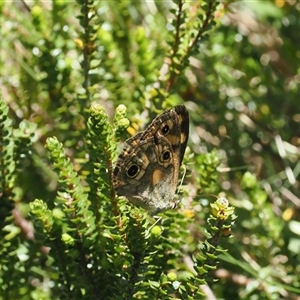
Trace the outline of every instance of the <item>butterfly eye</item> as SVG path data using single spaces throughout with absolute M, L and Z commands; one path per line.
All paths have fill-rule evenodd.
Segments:
M 170 151 L 166 150 L 168 151 L 165 151 L 162 153 L 160 158 L 162 162 L 166 162 L 170 160 L 171 156 L 171 155 Z
M 171 128 L 167 125 L 165 125 L 162 129 L 162 133 L 165 135 L 169 133 L 170 129 Z
M 135 164 L 132 164 L 127 171 L 127 173 L 128 177 L 133 178 L 137 175 L 139 171 L 139 167 Z

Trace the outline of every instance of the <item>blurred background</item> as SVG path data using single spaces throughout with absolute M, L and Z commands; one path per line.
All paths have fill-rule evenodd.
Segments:
M 81 2 L 51 1 L 1 1 L 0 6 L 1 29 L 0 68 L 0 84 L 3 100 L 9 107 L 9 114 L 15 128 L 25 120 L 35 125 L 34 140 L 30 154 L 20 168 L 13 190 L 14 224 L 12 228 L 19 228 L 14 235 L 16 251 L 30 253 L 38 250 L 28 243 L 32 229 L 29 214 L 29 203 L 36 198 L 53 199 L 56 192 L 56 182 L 46 158 L 45 141 L 48 136 L 55 136 L 64 144 L 68 156 L 74 159 L 84 157 L 82 147 L 87 119 L 87 111 L 92 101 L 98 100 L 112 119 L 117 105 L 126 104 L 133 132 L 141 128 L 163 109 L 182 103 L 190 110 L 191 126 L 188 152 L 194 155 L 193 177 L 189 180 L 196 193 L 224 193 L 238 216 L 228 246 L 231 257 L 223 257 L 214 276 L 219 279 L 213 290 L 218 299 L 300 299 L 300 87 L 300 2 L 292 0 L 238 1 L 224 4 L 214 11 L 215 22 L 189 54 L 175 42 L 185 43 L 184 34 L 176 40 L 176 29 L 171 20 L 176 20 L 171 10 L 177 6 L 171 1 L 116 1 L 90 2 L 93 13 L 87 31 Z M 221 159 L 216 182 L 207 188 L 196 175 L 203 162 L 201 154 L 216 151 Z M 172 71 L 164 69 L 176 45 L 188 58 L 175 80 Z M 182 30 L 186 32 L 194 26 L 199 6 L 196 1 L 189 8 L 188 20 Z M 36 264 L 36 276 L 48 277 L 44 268 L 33 259 L 26 262 L 30 269 Z M 23 259 L 12 254 L 14 263 L 11 270 L 26 272 Z M 168 92 L 168 99 L 164 101 L 154 93 L 158 81 L 163 90 Z M 23 282 L 25 291 L 42 289 L 31 280 Z M 48 298 L 40 298 L 33 293 L 32 299 L 53 299 L 47 287 Z M 2 294 L 0 299 L 12 299 Z M 0 284 L 5 285 L 3 278 Z

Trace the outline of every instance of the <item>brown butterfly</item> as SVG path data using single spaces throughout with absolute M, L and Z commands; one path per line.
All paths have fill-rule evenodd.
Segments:
M 124 148 L 118 158 L 113 174 L 113 182 L 115 190 L 118 195 L 126 197 L 129 201 L 135 205 L 143 208 L 153 214 L 165 210 L 176 207 L 177 203 L 174 198 L 178 182 L 179 170 L 184 156 L 189 134 L 189 114 L 184 105 L 179 105 L 166 111 L 154 119 L 146 130 L 138 133 L 130 139 L 126 140 Z

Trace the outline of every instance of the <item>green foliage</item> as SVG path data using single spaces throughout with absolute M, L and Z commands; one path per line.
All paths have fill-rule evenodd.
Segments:
M 51 248 L 49 255 L 53 260 L 52 266 L 56 271 L 57 275 L 56 284 L 66 289 L 60 296 L 67 298 L 71 295 L 85 299 L 97 298 L 114 299 L 126 299 L 130 298 L 147 299 L 169 299 L 171 294 L 176 293 L 183 299 L 189 296 L 202 295 L 198 284 L 205 284 L 205 279 L 200 277 L 204 274 L 196 269 L 184 278 L 177 278 L 177 274 L 173 270 L 184 270 L 183 266 L 177 262 L 183 257 L 183 253 L 180 249 L 189 233 L 185 229 L 188 220 L 182 216 L 171 213 L 162 220 L 162 227 L 156 226 L 149 231 L 149 216 L 138 209 L 131 208 L 121 202 L 117 204 L 111 181 L 111 157 L 115 149 L 113 141 L 120 129 L 128 124 L 123 106 L 119 106 L 116 111 L 114 127 L 109 124 L 107 116 L 101 106 L 97 103 L 93 103 L 90 109 L 88 144 L 90 148 L 91 159 L 86 164 L 91 164 L 90 171 L 86 177 L 89 183 L 88 193 L 86 193 L 78 174 L 67 157 L 61 143 L 55 138 L 48 138 L 46 144 L 52 164 L 58 174 L 58 183 L 57 196 L 54 200 L 54 209 L 50 210 L 45 202 L 41 200 L 36 200 L 30 204 L 31 212 L 37 233 L 41 241 Z M 203 265 L 205 276 L 217 258 L 210 256 L 208 261 L 197 261 L 197 265 Z M 211 228 L 220 234 L 224 226 L 220 224 L 216 225 L 211 224 Z M 97 287 L 97 282 L 102 282 L 107 288 Z M 62 253 L 67 266 L 61 260 Z M 218 247 L 215 241 L 213 251 Z M 215 220 L 220 219 L 220 216 L 216 216 Z
M 35 256 L 35 251 L 29 252 L 27 246 L 32 238 L 32 229 L 28 223 L 15 208 L 21 199 L 23 191 L 20 191 L 20 187 L 18 183 L 21 176 L 20 171 L 24 168 L 24 164 L 31 154 L 31 144 L 35 139 L 35 133 L 36 125 L 29 122 L 23 121 L 19 124 L 19 128 L 13 128 L 12 124 L 12 120 L 8 115 L 8 106 L 4 103 L 0 93 L 0 139 L 1 155 L 0 159 L 1 161 L 0 174 L 1 188 L 0 192 L 1 198 L 0 221 L 0 244 L 0 266 L 1 278 L 0 283 L 2 292 L 0 296 L 4 299 L 11 297 L 18 298 L 18 289 L 24 285 L 24 281 L 34 272 L 32 269 L 27 272 L 29 266 L 32 266 L 32 262 Z M 33 289 L 27 286 L 20 289 L 20 293 L 25 293 Z M 20 239 L 25 233 L 28 240 L 26 243 L 20 243 Z
M 294 1 L 241 1 L 221 3 L 214 1 L 78 1 L 70 3 L 62 1 L 41 1 L 1 2 L 0 86 L 4 97 L 0 99 L 0 202 L 0 299 L 201 299 L 205 298 L 230 299 L 297 299 L 300 293 L 299 270 L 300 229 L 299 210 L 299 121 L 299 53 L 299 5 Z M 119 142 L 134 134 L 164 109 L 184 102 L 191 115 L 190 138 L 182 169 L 187 171 L 177 196 L 183 201 L 176 210 L 162 213 L 157 223 L 141 209 L 135 207 L 116 195 L 112 186 L 111 173 L 119 150 Z

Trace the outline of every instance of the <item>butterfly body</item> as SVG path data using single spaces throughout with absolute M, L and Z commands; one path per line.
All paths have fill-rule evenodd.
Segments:
M 179 105 L 165 112 L 153 120 L 145 131 L 140 132 L 125 142 L 124 148 L 117 161 L 113 174 L 113 181 L 114 187 L 118 195 L 124 196 L 132 203 L 145 209 L 151 213 L 154 213 L 176 207 L 177 202 L 174 200 L 178 179 L 180 166 L 182 161 L 187 143 L 189 131 L 189 113 L 183 105 Z

